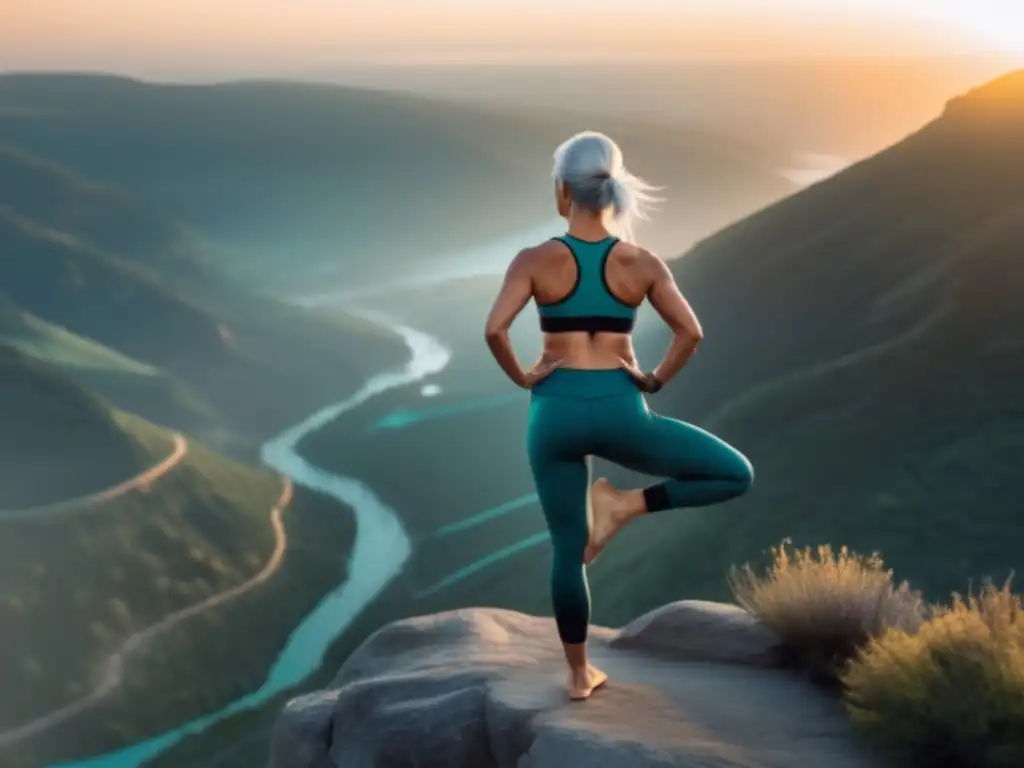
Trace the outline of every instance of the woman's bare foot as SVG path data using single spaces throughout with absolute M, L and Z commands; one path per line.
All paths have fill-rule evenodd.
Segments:
M 609 679 L 606 674 L 589 663 L 584 667 L 578 670 L 570 670 L 568 683 L 569 695 L 572 700 L 584 700 L 590 697 L 593 692 Z
M 589 541 L 584 554 L 584 564 L 590 564 L 618 532 L 632 519 L 643 511 L 642 496 L 635 498 L 637 492 L 623 492 L 618 490 L 605 478 L 600 478 L 593 485 L 590 492 L 592 512 L 592 520 L 590 524 Z

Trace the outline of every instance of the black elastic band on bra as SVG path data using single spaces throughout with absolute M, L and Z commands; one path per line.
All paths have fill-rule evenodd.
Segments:
M 627 334 L 632 332 L 635 319 L 603 316 L 549 317 L 540 318 L 541 330 L 546 333 L 557 333 L 585 331 L 591 334 L 602 332 Z

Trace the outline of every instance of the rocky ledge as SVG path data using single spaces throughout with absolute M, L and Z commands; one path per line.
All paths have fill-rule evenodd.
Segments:
M 413 618 L 390 624 L 367 639 L 345 664 L 329 689 L 295 699 L 284 708 L 274 732 L 270 768 L 606 768 L 660 766 L 714 768 L 864 768 L 880 764 L 855 742 L 837 701 L 781 667 L 782 652 L 775 637 L 739 607 L 685 600 L 648 613 L 618 631 L 594 627 L 591 636 L 592 657 L 611 679 L 586 702 L 570 702 L 564 689 L 565 671 L 553 621 L 505 610 L 476 608 Z

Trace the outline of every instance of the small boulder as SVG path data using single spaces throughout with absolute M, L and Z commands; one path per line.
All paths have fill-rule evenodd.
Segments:
M 668 604 L 641 616 L 620 629 L 608 644 L 613 648 L 636 650 L 672 660 L 744 664 L 767 667 L 781 666 L 783 658 L 782 647 L 776 635 L 765 627 L 752 615 L 738 606 L 697 600 L 688 600 Z

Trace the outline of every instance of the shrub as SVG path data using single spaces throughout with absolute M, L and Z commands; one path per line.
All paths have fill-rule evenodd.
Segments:
M 873 638 L 881 635 L 890 627 L 912 632 L 921 624 L 926 612 L 922 597 L 904 583 L 895 588 L 891 571 L 885 569 L 879 555 L 864 557 L 851 553 L 844 547 L 836 554 L 829 546 L 789 550 L 785 540 L 778 548 L 772 548 L 772 562 L 764 576 L 757 575 L 749 564 L 730 570 L 729 582 L 737 602 L 777 634 L 792 656 L 793 663 L 809 672 L 813 679 L 826 684 L 836 684 L 846 663 Z
M 847 690 L 847 706 L 854 724 L 876 743 L 911 765 L 939 768 L 1006 768 L 1024 766 L 1024 623 L 1022 598 L 1010 593 L 1009 582 L 1000 590 L 986 583 L 979 596 L 965 600 L 955 595 L 952 608 L 943 608 L 914 635 L 896 629 L 871 642 L 849 666 L 843 677 Z

